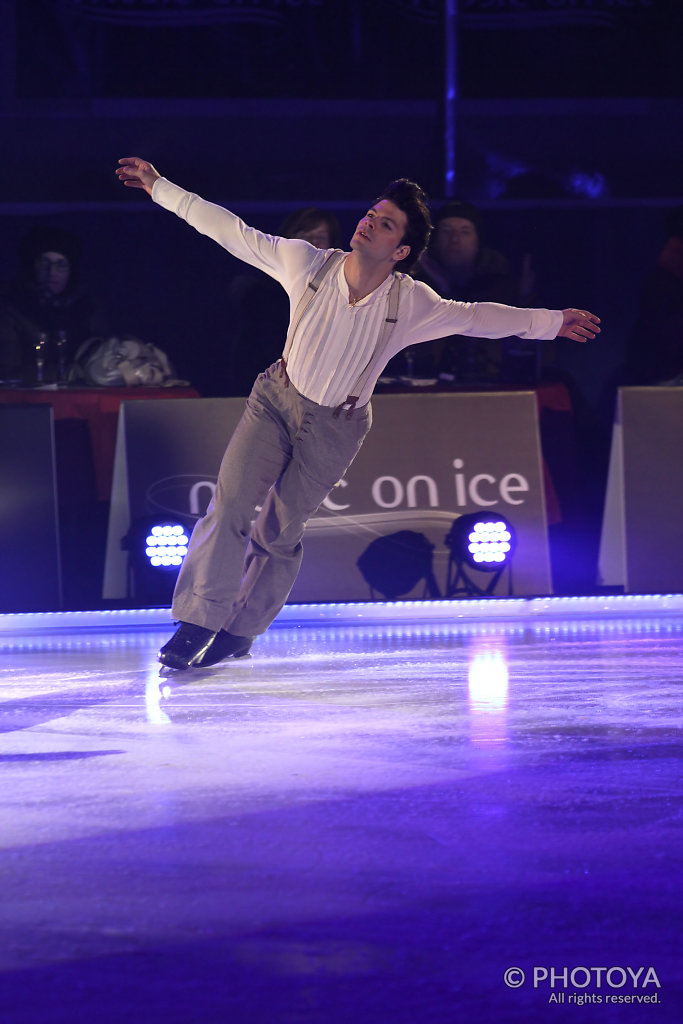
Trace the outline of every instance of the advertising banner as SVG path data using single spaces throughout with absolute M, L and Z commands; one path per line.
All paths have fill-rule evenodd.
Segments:
M 679 447 L 683 433 L 683 388 L 633 387 L 620 389 L 614 427 L 599 559 L 600 581 L 605 586 L 622 586 L 629 593 L 679 593 L 683 588 L 683 467 Z
M 536 403 L 532 392 L 377 396 L 373 401 L 374 424 L 356 460 L 310 521 L 305 534 L 303 566 L 289 601 L 297 603 L 448 596 L 455 572 L 452 547 L 445 541 L 457 517 L 469 512 L 494 512 L 508 519 L 517 537 L 512 569 L 499 575 L 494 594 L 533 595 L 552 593 Z M 204 399 L 122 404 L 114 475 L 104 597 L 125 597 L 127 556 L 120 543 L 134 520 L 152 515 L 175 515 L 191 525 L 203 513 L 213 493 L 222 453 L 243 409 L 243 399 Z M 491 579 L 489 573 L 467 570 L 474 588 L 486 589 Z
M 51 406 L 3 405 L 0 409 L 0 574 L 0 612 L 60 610 L 62 605 L 62 592 L 58 529 L 53 414 Z

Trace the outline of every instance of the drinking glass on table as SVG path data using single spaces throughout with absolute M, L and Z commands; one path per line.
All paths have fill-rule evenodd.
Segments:
M 35 344 L 36 378 L 38 384 L 44 383 L 44 372 L 47 349 L 47 343 L 48 341 L 46 333 L 40 333 Z

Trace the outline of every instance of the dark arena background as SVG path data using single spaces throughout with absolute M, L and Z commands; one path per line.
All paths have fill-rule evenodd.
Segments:
M 0 913 L 0 1024 L 537 1024 L 555 1019 L 673 1024 L 683 1018 L 680 936 L 683 591 L 683 4 L 675 0 L 0 0 Z M 594 312 L 603 323 L 595 341 L 428 342 L 400 353 L 384 369 L 373 398 L 373 429 L 359 456 L 307 524 L 302 568 L 288 603 L 249 656 L 179 673 L 160 667 L 156 654 L 172 633 L 171 594 L 190 532 L 215 493 L 219 464 L 255 376 L 280 354 L 288 322 L 285 292 L 114 176 L 119 157 L 142 156 L 168 178 L 272 234 L 292 233 L 303 208 L 324 212 L 345 249 L 359 218 L 391 179 L 409 176 L 428 192 L 433 219 L 454 202 L 476 232 L 480 292 L 445 297 Z M 146 355 L 143 364 L 101 361 L 124 340 Z M 64 291 L 37 291 L 41 273 L 65 277 Z M 484 266 L 506 279 L 508 297 L 492 288 Z

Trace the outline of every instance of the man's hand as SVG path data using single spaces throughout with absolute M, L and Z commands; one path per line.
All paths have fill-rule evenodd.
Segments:
M 160 176 L 159 172 L 148 162 L 140 158 L 131 157 L 118 159 L 119 166 L 116 170 L 116 175 L 125 186 L 133 188 L 144 189 L 151 197 L 153 184 Z
M 571 308 L 563 311 L 563 323 L 557 337 L 567 337 L 582 342 L 595 338 L 596 334 L 600 333 L 600 319 L 588 311 Z

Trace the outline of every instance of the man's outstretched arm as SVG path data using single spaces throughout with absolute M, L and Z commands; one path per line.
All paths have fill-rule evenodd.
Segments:
M 161 175 L 149 162 L 136 157 L 120 158 L 117 164 L 121 165 L 116 169 L 116 175 L 125 186 L 133 188 L 143 189 L 151 196 L 154 183 Z
M 322 251 L 302 241 L 278 238 L 252 228 L 230 211 L 183 189 L 164 178 L 151 163 L 136 156 L 119 159 L 116 175 L 125 186 L 145 190 L 161 208 L 172 212 L 199 232 L 215 241 L 237 258 L 267 273 L 281 284 L 288 292 L 299 287 L 304 288 L 312 264 L 324 258 Z

